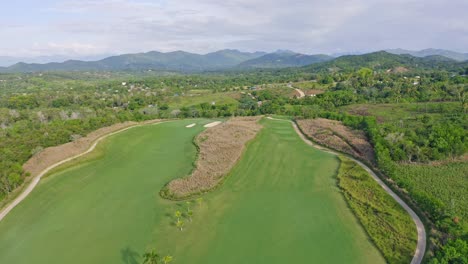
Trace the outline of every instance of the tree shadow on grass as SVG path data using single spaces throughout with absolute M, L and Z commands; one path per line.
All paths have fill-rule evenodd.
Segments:
M 125 248 L 120 250 L 121 256 L 123 263 L 128 264 L 137 264 L 139 263 L 137 259 L 140 257 L 140 254 L 137 252 L 133 250 L 128 246 Z

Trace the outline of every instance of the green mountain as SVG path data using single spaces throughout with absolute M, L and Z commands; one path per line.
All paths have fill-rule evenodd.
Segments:
M 398 55 L 382 51 L 360 55 L 348 55 L 335 58 L 325 55 L 308 55 L 300 54 L 289 51 L 279 51 L 272 53 L 255 52 L 251 53 L 234 50 L 223 50 L 203 55 L 179 51 L 165 53 L 154 51 L 145 53 L 127 54 L 109 57 L 101 60 L 88 62 L 88 61 L 71 60 L 60 63 L 34 64 L 18 63 L 9 67 L 0 68 L 0 72 L 33 72 L 56 71 L 122 71 L 131 70 L 144 71 L 148 70 L 165 71 L 197 72 L 219 70 L 243 70 L 267 68 L 303 67 L 307 70 L 316 71 L 350 71 L 364 67 L 371 68 L 375 70 L 393 70 L 398 67 L 404 71 L 408 69 L 440 69 L 447 70 L 464 68 L 468 66 L 468 61 L 461 62 L 439 55 L 432 55 L 424 57 L 417 57 L 410 55 Z
M 30 64 L 22 63 L 18 63 L 9 67 L 0 68 L 0 72 L 28 72 L 51 71 L 107 71 L 130 70 L 151 70 L 174 71 L 198 71 L 222 69 L 232 67 L 244 61 L 256 58 L 265 54 L 261 52 L 249 53 L 236 50 L 221 50 L 203 55 L 179 51 L 165 53 L 154 51 L 145 53 L 127 54 L 116 56 L 112 56 L 101 60 L 88 62 L 88 61 L 69 60 L 62 63 Z
M 308 55 L 296 53 L 289 51 L 277 51 L 277 52 L 264 55 L 260 57 L 243 62 L 238 65 L 238 67 L 243 68 L 276 68 L 295 67 L 308 65 L 320 62 L 328 61 L 333 59 L 333 57 L 326 55 L 321 54 L 317 55 Z
M 468 62 L 458 62 L 452 59 L 437 55 L 435 55 L 424 57 L 416 57 L 409 55 L 398 55 L 389 53 L 385 51 L 376 52 L 360 55 L 352 55 L 342 56 L 330 61 L 306 66 L 305 69 L 313 71 L 352 71 L 364 67 L 370 68 L 376 70 L 393 70 L 398 67 L 402 67 L 409 70 L 414 69 L 444 69 L 446 70 L 466 67 Z
M 442 56 L 455 60 L 460 61 L 464 61 L 468 60 L 468 53 L 462 53 L 448 50 L 440 49 L 426 49 L 418 51 L 407 50 L 403 49 L 389 49 L 391 50 L 386 50 L 387 52 L 398 55 L 407 54 L 417 57 L 424 57 L 436 55 Z
M 268 53 L 263 52 L 256 52 L 252 53 L 240 52 L 237 50 L 233 50 L 225 49 L 227 50 L 222 50 L 211 53 L 206 54 L 205 57 L 209 59 L 213 64 L 227 66 L 235 66 L 243 62 L 260 57 Z

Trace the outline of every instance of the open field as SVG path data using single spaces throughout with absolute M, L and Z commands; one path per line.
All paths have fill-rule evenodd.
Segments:
M 301 82 L 296 82 L 292 83 L 292 86 L 300 89 L 307 90 L 326 90 L 331 86 L 319 83 L 316 81 L 303 81 Z
M 238 105 L 238 101 L 234 99 L 239 94 L 234 92 L 219 92 L 221 93 L 199 94 L 194 94 L 182 96 L 176 96 L 169 98 L 168 103 L 171 108 L 179 108 L 186 107 L 197 106 L 203 103 L 207 103 L 211 105 L 213 102 L 217 105 L 225 105 L 236 106 Z
M 334 156 L 311 148 L 304 143 L 287 122 L 261 121 L 264 128 L 249 145 L 243 157 L 220 188 L 204 196 L 202 205 L 191 205 L 194 212 L 193 221 L 186 219 L 185 204 L 168 201 L 158 197 L 159 190 L 170 180 L 187 175 L 191 170 L 197 152 L 191 140 L 209 121 L 196 121 L 198 125 L 190 129 L 184 128 L 195 121 L 186 120 L 136 128 L 111 137 L 95 150 L 102 154 L 90 160 L 81 160 L 77 164 L 45 179 L 30 196 L 7 216 L 0 224 L 0 263 L 141 263 L 141 253 L 154 247 L 162 254 L 172 254 L 176 263 L 301 263 L 313 260 L 319 263 L 384 263 L 383 259 L 353 215 L 336 186 L 336 174 L 339 163 Z M 182 232 L 173 225 L 175 210 L 182 210 L 186 224 Z

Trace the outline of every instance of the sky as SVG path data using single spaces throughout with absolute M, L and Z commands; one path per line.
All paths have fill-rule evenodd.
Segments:
M 79 57 L 142 52 L 154 50 L 163 52 L 181 50 L 198 53 L 206 53 L 222 49 L 238 49 L 244 51 L 273 51 L 279 49 L 287 49 L 309 54 L 355 52 L 365 52 L 393 48 L 417 50 L 427 48 L 442 48 L 468 53 L 468 0 L 462 0 L 320 0 L 132 0 L 16 0 L 3 2 L 0 6 L 0 56 L 29 57 L 58 55 L 72 57 Z

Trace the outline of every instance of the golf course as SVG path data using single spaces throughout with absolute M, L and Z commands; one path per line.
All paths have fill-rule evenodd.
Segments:
M 347 204 L 337 185 L 336 175 L 341 161 L 335 156 L 308 146 L 297 134 L 289 122 L 281 122 L 264 118 L 259 123 L 264 127 L 247 146 L 241 158 L 219 187 L 200 196 L 203 200 L 173 201 L 160 197 L 159 192 L 171 180 L 189 175 L 197 158 L 197 149 L 193 142 L 194 137 L 204 130 L 204 125 L 216 120 L 202 119 L 178 120 L 137 127 L 111 136 L 99 143 L 94 151 L 59 168 L 42 180 L 32 193 L 0 222 L 0 263 L 13 263 L 20 264 L 87 263 L 91 264 L 116 263 L 134 264 L 141 263 L 143 254 L 154 249 L 160 254 L 173 256 L 173 263 L 208 264 L 261 263 L 385 263 L 384 258 L 373 244 Z M 184 222 L 183 229 L 176 225 L 175 211 L 180 211 Z M 194 212 L 190 220 L 187 211 Z

